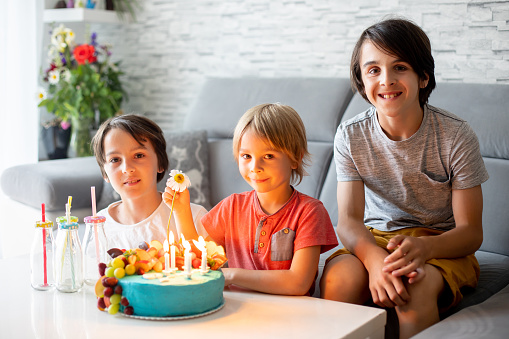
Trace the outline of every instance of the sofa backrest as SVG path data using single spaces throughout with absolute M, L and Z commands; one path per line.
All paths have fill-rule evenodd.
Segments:
M 344 111 L 353 94 L 348 79 L 334 78 L 276 78 L 272 79 L 250 78 L 208 78 L 198 94 L 194 105 L 186 117 L 183 127 L 188 130 L 207 130 L 209 139 L 209 158 L 211 197 L 211 204 L 215 205 L 221 200 L 231 194 L 246 191 L 251 189 L 241 177 L 232 154 L 232 141 L 233 131 L 240 117 L 250 108 L 258 104 L 279 102 L 291 106 L 298 112 L 306 126 L 309 150 L 312 155 L 312 164 L 307 170 L 309 174 L 296 189 L 313 197 L 319 197 L 332 157 L 332 145 L 335 132 Z
M 475 132 L 479 140 L 481 152 L 490 177 L 482 186 L 483 192 L 483 222 L 484 238 L 481 249 L 485 251 L 509 255 L 509 211 L 507 198 L 509 190 L 509 111 L 508 105 L 509 93 L 509 86 L 505 85 L 485 84 L 465 84 L 443 83 L 437 85 L 437 89 L 430 98 L 430 104 L 445 109 L 466 120 Z
M 507 198 L 509 190 L 509 110 L 507 106 L 509 94 L 509 85 L 439 83 L 430 98 L 429 103 L 434 106 L 445 109 L 467 121 L 476 133 L 479 140 L 481 152 L 490 177 L 490 179 L 482 185 L 483 191 L 483 219 L 484 239 L 481 249 L 485 251 L 509 255 L 509 209 L 507 205 Z M 338 216 L 336 203 L 336 178 L 334 162 L 332 162 L 326 178 L 320 199 L 325 205 L 335 226 Z M 352 117 L 368 108 L 369 105 L 359 94 L 355 94 L 345 112 L 342 121 Z

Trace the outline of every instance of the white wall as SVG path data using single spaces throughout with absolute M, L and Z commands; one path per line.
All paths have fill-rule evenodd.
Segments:
M 0 174 L 8 167 L 20 164 L 37 162 L 38 156 L 37 142 L 38 134 L 38 116 L 36 95 L 37 89 L 38 59 L 33 56 L 38 55 L 37 44 L 37 9 L 40 4 L 36 4 L 36 0 L 25 1 L 21 2 L 17 0 L 4 0 L 1 5 L 0 16 L 0 120 L 2 124 L 0 136 Z M 2 219 L 0 226 L 0 258 L 18 255 L 29 252 L 35 220 L 35 215 L 20 208 L 19 204 L 8 200 L 0 190 L 0 215 Z
M 509 83 L 509 1 L 452 0 L 255 0 L 146 0 L 137 22 L 129 25 L 95 26 L 100 39 L 114 44 L 114 57 L 121 58 L 127 75 L 126 82 L 130 97 L 126 110 L 144 112 L 166 128 L 179 128 L 205 76 L 253 76 L 272 77 L 287 76 L 348 77 L 350 55 L 357 38 L 366 27 L 389 14 L 399 14 L 413 20 L 425 30 L 431 39 L 436 65 L 436 74 L 439 81 L 482 83 Z

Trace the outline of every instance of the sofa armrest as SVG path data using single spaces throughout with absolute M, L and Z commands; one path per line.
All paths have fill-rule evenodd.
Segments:
M 47 212 L 58 211 L 64 211 L 68 196 L 72 196 L 72 209 L 91 208 L 91 186 L 95 186 L 97 197 L 99 201 L 104 182 L 100 170 L 94 157 L 85 157 L 45 161 L 33 164 L 20 165 L 6 169 L 2 174 L 0 180 L 2 191 L 11 199 L 40 210 L 41 203 L 45 203 Z

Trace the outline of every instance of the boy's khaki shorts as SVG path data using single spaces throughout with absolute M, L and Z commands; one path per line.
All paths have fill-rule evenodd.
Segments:
M 478 262 L 474 255 L 474 253 L 465 257 L 450 259 L 432 259 L 425 262 L 437 268 L 443 276 L 445 284 L 444 290 L 441 295 L 438 301 L 439 310 L 442 312 L 458 304 L 463 297 L 460 288 L 467 287 L 475 288 L 479 278 L 480 270 Z M 403 229 L 391 232 L 380 231 L 369 226 L 368 229 L 374 236 L 378 246 L 385 249 L 390 239 L 397 235 L 403 235 L 416 237 L 438 235 L 444 231 L 419 227 Z M 325 266 L 334 258 L 343 254 L 350 254 L 352 253 L 343 247 L 331 255 L 326 261 Z

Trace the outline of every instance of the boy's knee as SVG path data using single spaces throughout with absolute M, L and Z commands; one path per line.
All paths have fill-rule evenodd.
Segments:
M 427 264 L 424 267 L 425 273 L 425 277 L 420 281 L 414 284 L 408 284 L 407 288 L 412 297 L 416 296 L 421 296 L 425 299 L 429 300 L 433 300 L 432 296 L 437 298 L 434 299 L 437 299 L 444 287 L 444 280 L 439 270 L 435 267 L 431 265 Z

